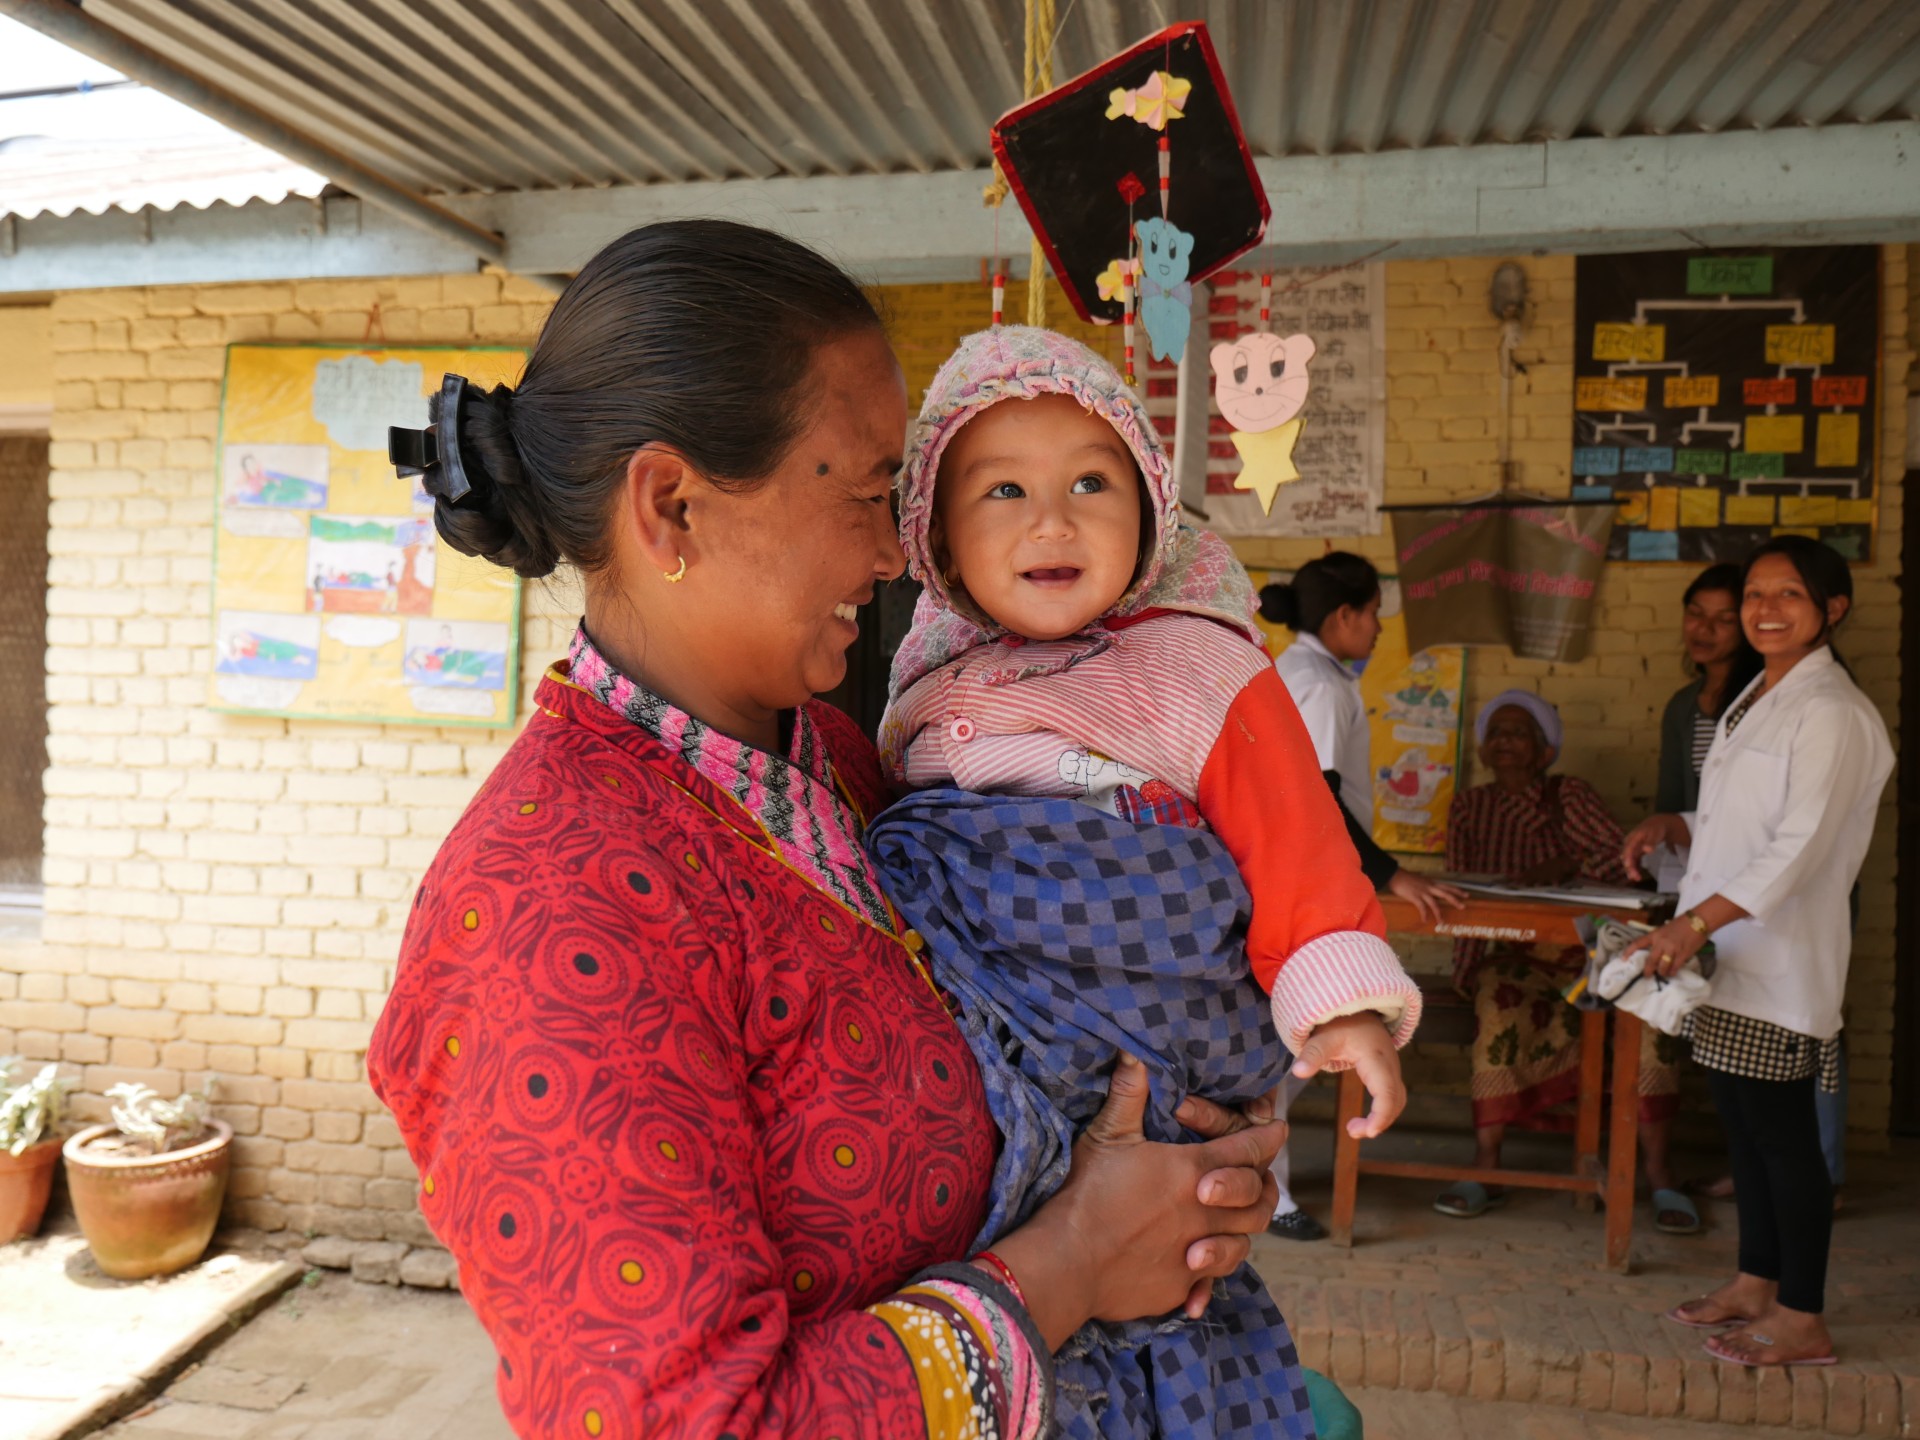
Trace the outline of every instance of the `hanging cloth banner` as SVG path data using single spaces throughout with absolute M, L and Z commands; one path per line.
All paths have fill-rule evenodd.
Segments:
M 1444 506 L 1390 506 L 1398 568 L 1410 652 L 1438 645 L 1505 645 L 1520 657 L 1575 662 L 1586 656 L 1596 592 L 1614 517 L 1614 506 L 1604 503 L 1502 498 Z

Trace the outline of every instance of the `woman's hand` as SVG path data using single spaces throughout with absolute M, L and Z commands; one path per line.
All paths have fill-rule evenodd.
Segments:
M 1336 1064 L 1354 1068 L 1372 1100 L 1368 1115 L 1350 1120 L 1347 1132 L 1356 1138 L 1374 1138 L 1387 1131 L 1404 1109 L 1407 1098 L 1397 1049 L 1381 1015 L 1370 1011 L 1326 1021 L 1312 1032 L 1297 1058 L 1291 1074 L 1304 1079 Z
M 1402 867 L 1389 880 L 1386 889 L 1392 894 L 1414 906 L 1424 923 L 1431 925 L 1439 923 L 1441 905 L 1456 909 L 1463 908 L 1467 902 L 1467 895 L 1457 888 Z
M 1684 819 L 1677 814 L 1655 814 L 1640 823 L 1625 838 L 1622 853 L 1623 863 L 1630 877 L 1637 880 L 1645 878 L 1639 864 L 1642 858 L 1663 844 L 1676 850 L 1691 844 L 1691 832 Z
M 1279 1122 L 1250 1126 L 1200 1144 L 1161 1144 L 1145 1140 L 1141 1129 L 1148 1095 L 1147 1071 L 1135 1057 L 1123 1054 L 1115 1068 L 1107 1102 L 1074 1146 L 1072 1167 L 1065 1184 L 1026 1224 L 994 1244 L 995 1252 L 1017 1276 L 1035 1322 L 1050 1347 L 1056 1349 L 1088 1319 L 1129 1320 L 1182 1310 L 1195 1319 L 1202 1313 L 1214 1279 L 1229 1273 L 1247 1257 L 1250 1235 L 1264 1230 L 1278 1193 L 1267 1171 L 1286 1136 Z
M 1625 952 L 1628 957 L 1644 952 L 1643 974 L 1648 976 L 1670 977 L 1705 946 L 1706 938 L 1682 915 L 1668 921 L 1637 941 Z

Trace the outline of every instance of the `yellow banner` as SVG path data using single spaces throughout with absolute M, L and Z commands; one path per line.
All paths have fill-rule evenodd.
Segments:
M 510 572 L 451 550 L 434 532 L 431 500 L 410 480 L 398 477 L 386 454 L 388 426 L 425 426 L 428 398 L 450 371 L 485 386 L 517 378 L 526 361 L 523 349 L 230 345 L 221 413 L 214 568 L 215 653 L 208 700 L 215 710 L 344 720 L 502 727 L 513 722 L 518 674 L 519 584 Z
M 1439 645 L 1409 657 L 1405 622 L 1398 603 L 1398 586 L 1392 577 L 1383 577 L 1382 631 L 1374 651 L 1360 674 L 1360 688 L 1371 732 L 1370 769 L 1373 780 L 1373 838 L 1383 849 L 1400 853 L 1439 855 L 1445 852 L 1446 824 L 1460 765 L 1465 648 Z M 1277 657 L 1293 642 L 1293 631 L 1260 621 L 1270 651 Z M 1284 571 L 1252 571 L 1254 588 L 1288 577 Z

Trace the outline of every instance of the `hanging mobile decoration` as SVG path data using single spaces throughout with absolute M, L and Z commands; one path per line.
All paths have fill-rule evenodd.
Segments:
M 1217 407 L 1232 428 L 1229 437 L 1243 464 L 1233 483 L 1236 490 L 1256 494 L 1264 514 L 1270 512 L 1279 488 L 1301 477 L 1291 458 L 1305 421 L 1301 416 L 1311 386 L 1308 365 L 1316 350 L 1315 342 L 1304 333 L 1283 338 L 1271 333 L 1272 272 L 1261 273 L 1260 328 L 1216 345 L 1210 353 Z
M 1125 342 L 1137 324 L 1145 326 L 1147 347 L 1155 358 L 1178 361 L 1185 349 L 1193 286 L 1260 242 L 1270 213 L 1205 24 L 1185 21 L 1164 29 L 1085 73 L 1009 111 L 992 128 L 994 158 L 1077 314 L 1093 323 L 1121 323 Z M 1158 179 L 1159 214 L 1139 221 L 1136 206 L 1148 194 L 1148 174 Z M 1112 195 L 1117 186 L 1125 211 L 1095 197 Z M 1176 149 L 1180 184 L 1173 186 Z

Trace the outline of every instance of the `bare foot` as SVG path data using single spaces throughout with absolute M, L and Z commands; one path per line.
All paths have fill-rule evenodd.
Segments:
M 1777 1283 L 1742 1273 L 1706 1296 L 1684 1302 L 1667 1313 L 1669 1317 L 1682 1324 L 1703 1328 L 1719 1325 L 1746 1325 L 1776 1307 Z
M 1704 1343 L 1708 1350 L 1721 1358 L 1745 1365 L 1785 1365 L 1832 1362 L 1834 1353 L 1832 1339 L 1821 1315 L 1793 1310 L 1776 1303 L 1742 1328 L 1709 1337 Z
M 1708 1198 L 1719 1199 L 1731 1199 L 1735 1192 L 1735 1184 L 1731 1175 L 1723 1175 L 1699 1186 L 1699 1192 Z

